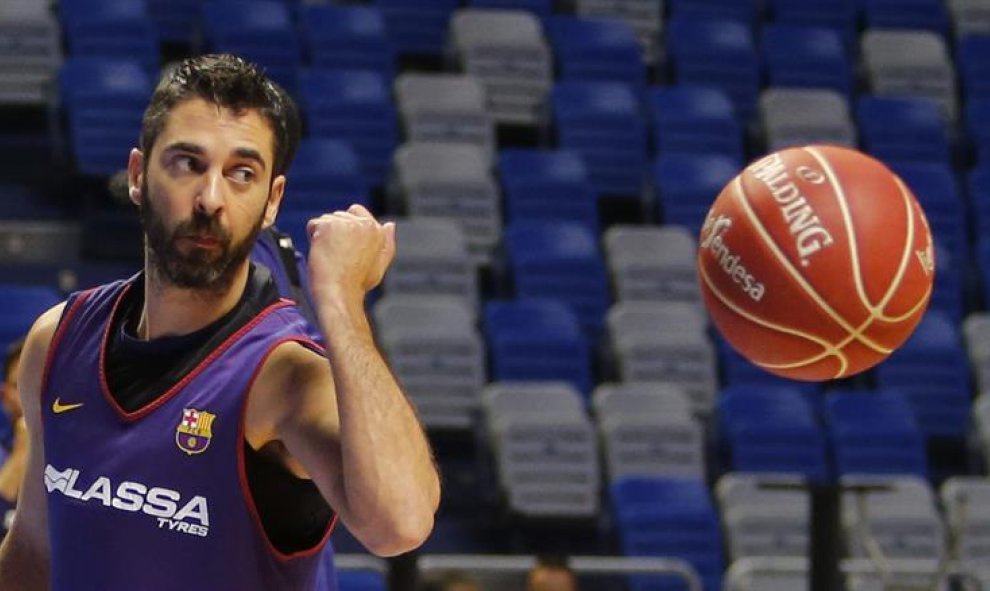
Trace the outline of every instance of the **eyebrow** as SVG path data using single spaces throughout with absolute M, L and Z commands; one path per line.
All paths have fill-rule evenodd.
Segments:
M 205 149 L 197 144 L 183 141 L 178 141 L 166 146 L 162 153 L 175 152 L 183 152 L 200 156 L 205 155 Z M 264 159 L 258 151 L 252 148 L 240 147 L 234 150 L 234 154 L 238 157 L 254 161 L 261 167 L 262 171 L 267 170 L 267 164 Z

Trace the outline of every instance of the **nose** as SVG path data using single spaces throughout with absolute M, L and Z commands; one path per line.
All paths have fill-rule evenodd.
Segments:
M 209 217 L 213 217 L 222 210 L 224 202 L 224 195 L 223 176 L 220 171 L 217 171 L 204 175 L 204 183 L 197 195 L 195 205 L 197 211 Z

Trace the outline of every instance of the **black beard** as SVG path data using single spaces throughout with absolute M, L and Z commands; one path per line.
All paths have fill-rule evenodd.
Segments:
M 224 294 L 231 288 L 237 272 L 250 254 L 263 223 L 263 214 L 258 220 L 244 240 L 234 243 L 230 233 L 221 226 L 218 218 L 195 212 L 192 218 L 179 222 L 170 234 L 159 214 L 154 210 L 148 197 L 148 187 L 146 182 L 142 185 L 140 216 L 144 230 L 149 274 L 155 279 L 180 288 L 197 290 L 214 295 Z M 178 248 L 179 240 L 190 235 L 207 236 L 218 241 L 217 255 L 205 249 L 194 249 L 188 254 L 183 254 Z

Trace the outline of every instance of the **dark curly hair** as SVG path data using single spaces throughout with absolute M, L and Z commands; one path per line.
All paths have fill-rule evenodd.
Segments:
M 299 143 L 300 123 L 298 110 L 293 100 L 282 88 L 268 78 L 259 67 L 239 57 L 228 54 L 210 54 L 189 58 L 166 70 L 158 84 L 143 116 L 140 147 L 147 158 L 163 128 L 169 113 L 174 106 L 187 99 L 200 98 L 238 113 L 255 108 L 271 127 L 274 137 L 274 151 L 273 176 L 286 173 Z

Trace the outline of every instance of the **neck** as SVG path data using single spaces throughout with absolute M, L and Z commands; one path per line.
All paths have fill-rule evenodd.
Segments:
M 150 266 L 146 265 L 144 305 L 137 329 L 137 337 L 145 341 L 165 336 L 178 336 L 189 334 L 205 327 L 219 319 L 234 308 L 242 296 L 246 287 L 250 261 L 246 260 L 236 272 L 230 288 L 222 292 L 206 289 L 193 289 L 177 287 L 169 283 L 155 273 Z

